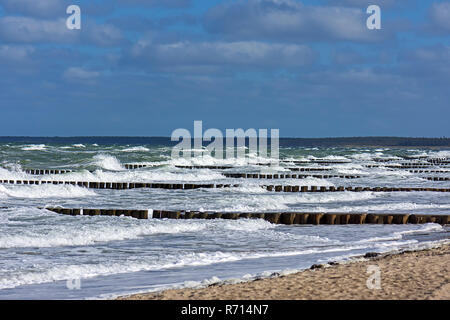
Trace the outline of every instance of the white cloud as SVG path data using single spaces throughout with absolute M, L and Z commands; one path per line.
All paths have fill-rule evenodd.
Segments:
M 41 19 L 17 16 L 0 17 L 0 40 L 11 43 L 47 43 L 74 44 L 78 43 L 89 44 L 99 46 L 113 46 L 123 43 L 124 37 L 120 29 L 110 24 L 98 24 L 92 20 L 82 20 L 82 26 L 81 30 L 69 30 L 66 25 L 66 18 L 60 18 L 55 20 Z
M 96 71 L 90 71 L 80 67 L 71 67 L 67 69 L 66 69 L 63 75 L 63 77 L 67 80 L 82 81 L 87 80 L 85 81 L 90 81 L 95 79 L 99 77 L 100 73 Z
M 184 8 L 188 7 L 192 5 L 192 0 L 118 0 L 119 3 L 125 5 L 137 5 L 141 6 L 158 7 L 179 8 Z
M 250 0 L 245 2 L 241 1 L 222 4 L 213 8 L 206 13 L 205 24 L 208 30 L 214 33 L 227 35 L 232 37 L 257 38 L 297 41 L 305 40 L 327 40 L 374 41 L 382 39 L 385 35 L 383 30 L 372 32 L 366 28 L 367 15 L 361 8 L 328 6 L 308 6 L 292 0 Z
M 67 7 L 68 1 L 64 0 L 0 0 L 0 5 L 9 13 L 17 13 L 35 17 L 52 17 L 59 16 L 64 17 L 66 13 L 65 12 L 65 8 Z
M 8 42 L 26 43 L 41 42 L 63 42 L 61 43 L 73 42 L 77 37 L 77 33 L 71 31 L 73 30 L 68 30 L 66 26 L 66 20 L 62 18 L 57 20 L 43 20 L 25 17 L 13 16 L 8 16 L 0 18 L 0 38 Z
M 28 46 L 3 45 L 1 45 L 0 48 L 0 61 L 12 61 L 19 62 L 24 61 L 29 59 L 31 54 L 35 52 L 35 51 L 34 47 Z
M 316 55 L 314 51 L 307 46 L 303 45 L 289 44 L 270 44 L 262 42 L 252 41 L 224 42 L 193 42 L 185 41 L 166 44 L 152 44 L 148 42 L 138 42 L 131 52 L 133 58 L 138 59 L 144 59 L 149 63 L 155 65 L 210 65 L 231 66 L 229 65 L 242 66 L 289 67 L 301 66 L 313 63 Z
M 402 5 L 405 3 L 409 3 L 407 2 L 411 0 L 329 0 L 326 2 L 332 5 L 347 6 L 349 6 L 356 7 L 364 9 L 368 7 L 370 5 L 379 5 L 382 9 L 385 8 L 389 8 L 398 5 Z
M 108 24 L 97 24 L 92 21 L 88 22 L 88 23 L 83 25 L 81 34 L 82 36 L 82 40 L 86 40 L 90 43 L 100 46 L 113 46 L 120 43 L 124 40 L 123 34 L 120 29 L 112 25 Z
M 450 2 L 446 1 L 448 2 L 433 3 L 430 9 L 430 15 L 433 23 L 435 27 L 439 28 L 438 32 L 450 32 Z

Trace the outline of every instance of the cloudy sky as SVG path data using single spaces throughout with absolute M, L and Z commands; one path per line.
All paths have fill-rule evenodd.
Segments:
M 169 136 L 176 127 L 192 130 L 194 120 L 203 120 L 203 128 L 278 128 L 283 137 L 376 136 L 402 136 L 431 137 L 450 136 L 450 1 L 402 0 L 329 0 L 307 1 L 283 0 L 201 0 L 0 0 L 0 135 L 63 136 L 82 135 Z M 371 4 L 380 5 L 382 14 L 382 30 L 368 30 L 366 26 L 366 8 Z M 72 4 L 80 5 L 82 21 L 81 30 L 69 30 L 66 26 L 66 8 Z

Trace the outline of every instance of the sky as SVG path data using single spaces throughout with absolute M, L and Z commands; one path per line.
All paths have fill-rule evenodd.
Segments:
M 238 128 L 279 129 L 281 137 L 404 136 L 415 137 L 450 137 L 450 1 L 404 0 L 328 0 L 306 1 L 284 0 L 202 0 L 0 0 L 0 136 L 170 136 L 173 130 L 183 127 L 193 132 L 193 120 L 203 120 L 203 129 L 216 128 L 221 130 Z M 369 30 L 366 25 L 368 5 L 378 5 L 381 9 L 381 30 Z M 68 5 L 78 5 L 81 10 L 81 30 L 71 30 L 66 27 Z

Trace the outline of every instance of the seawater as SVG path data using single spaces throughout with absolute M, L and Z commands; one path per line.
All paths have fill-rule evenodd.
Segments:
M 380 225 L 292 226 L 274 225 L 262 220 L 138 220 L 127 217 L 62 216 L 37 207 L 54 206 L 89 208 L 203 210 L 235 212 L 309 211 L 320 212 L 389 212 L 435 214 L 449 214 L 450 200 L 447 193 L 417 192 L 398 192 L 278 193 L 265 191 L 260 185 L 271 181 L 252 179 L 232 179 L 224 177 L 221 170 L 194 170 L 177 168 L 176 165 L 232 165 L 226 172 L 284 172 L 296 164 L 282 163 L 277 167 L 262 167 L 256 164 L 267 160 L 251 154 L 250 161 L 220 160 L 207 156 L 190 160 L 170 158 L 170 146 L 82 143 L 64 144 L 29 144 L 17 143 L 0 143 L 0 180 L 93 181 L 120 182 L 223 183 L 240 184 L 237 188 L 183 190 L 142 189 L 124 190 L 97 190 L 68 185 L 0 185 L 0 299 L 61 299 L 106 298 L 124 294 L 175 287 L 195 287 L 223 281 L 234 282 L 304 269 L 315 263 L 346 260 L 369 251 L 385 252 L 433 246 L 448 239 L 448 229 L 436 224 L 414 225 Z M 302 173 L 307 174 L 361 175 L 360 179 L 318 178 L 275 180 L 270 184 L 330 186 L 431 187 L 450 188 L 450 181 L 428 181 L 426 176 L 448 176 L 449 173 L 420 174 L 384 166 L 406 161 L 404 157 L 415 159 L 450 157 L 450 150 L 370 148 L 297 148 L 286 147 L 279 149 L 282 159 L 310 161 L 307 167 L 322 166 L 313 162 L 317 159 L 346 162 L 327 165 L 333 171 Z M 26 168 L 70 169 L 75 171 L 62 175 L 33 176 L 25 173 Z M 124 163 L 143 163 L 151 166 L 137 170 L 125 170 Z M 444 165 L 429 170 L 450 170 Z M 390 163 L 379 163 L 375 159 L 390 159 Z M 367 168 L 368 163 L 380 165 L 376 168 Z

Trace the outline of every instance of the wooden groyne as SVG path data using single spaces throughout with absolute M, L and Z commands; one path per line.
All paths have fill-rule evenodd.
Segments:
M 408 165 L 388 165 L 384 167 L 395 169 L 418 169 L 420 168 L 425 169 L 430 168 L 435 166 L 432 164 L 413 164 L 415 165 L 410 164 Z
M 295 225 L 295 224 L 328 225 L 365 224 L 412 224 L 437 223 L 442 225 L 449 224 L 450 219 L 450 215 L 432 215 L 420 214 L 398 213 L 325 213 L 303 212 L 284 212 L 260 213 L 250 212 L 244 213 L 185 211 L 149 210 L 102 209 L 90 209 L 72 208 L 48 207 L 44 209 L 57 213 L 75 216 L 81 215 L 88 216 L 127 216 L 139 219 L 224 219 L 236 220 L 242 218 L 251 219 L 263 219 L 274 224 Z
M 450 170 L 424 170 L 429 168 L 429 166 L 391 166 L 369 165 L 363 165 L 366 167 L 371 168 L 375 168 L 384 167 L 392 169 L 410 169 L 414 168 L 415 170 L 408 170 L 409 172 L 414 173 L 450 173 Z M 74 172 L 73 170 L 63 169 L 25 169 L 25 173 L 33 175 L 43 175 L 60 174 L 64 174 Z M 326 168 L 322 167 L 318 168 L 314 167 L 286 167 L 289 171 L 298 172 L 316 172 L 331 171 L 331 168 Z M 178 166 L 177 164 L 176 168 L 191 169 L 202 169 L 223 170 L 232 169 L 232 166 L 206 166 L 208 165 L 200 166 Z M 154 167 L 153 165 L 139 164 L 125 164 L 124 167 L 129 170 L 143 168 Z M 93 170 L 89 170 L 90 173 L 94 172 Z M 342 177 L 340 176 L 333 176 L 336 177 Z M 422 170 L 416 170 L 422 168 Z
M 427 180 L 434 181 L 450 181 L 450 177 L 426 177 Z
M 448 158 L 434 158 L 430 159 L 427 159 L 426 161 L 436 165 L 445 164 L 450 164 L 450 159 Z
M 414 173 L 450 173 L 450 170 L 409 170 L 409 172 Z
M 298 167 L 291 167 L 287 168 L 291 171 L 298 172 L 306 172 L 323 171 L 330 171 L 333 169 L 329 168 L 316 168 Z
M 127 169 L 137 169 L 149 167 L 153 167 L 152 165 L 142 164 L 124 164 L 124 168 Z
M 41 175 L 60 174 L 64 174 L 73 172 L 72 170 L 54 169 L 27 169 L 26 168 L 25 173 L 32 175 Z
M 334 178 L 351 179 L 362 178 L 358 175 L 311 175 L 289 174 L 273 174 L 251 173 L 222 173 L 222 175 L 228 178 L 235 178 L 258 179 L 304 179 L 309 177 L 323 179 Z
M 351 163 L 351 161 L 345 160 L 338 161 L 336 160 L 329 160 L 313 159 L 308 161 L 298 160 L 288 160 L 282 159 L 278 162 L 285 163 L 304 164 L 308 164 L 312 163 L 325 165 L 340 164 L 346 164 Z
M 73 170 L 61 169 L 25 169 L 24 172 L 31 175 L 41 175 L 60 174 L 64 174 L 74 172 Z M 222 170 L 231 169 L 234 167 L 228 166 L 208 166 L 175 166 L 176 168 L 191 169 L 205 169 Z M 296 167 L 287 168 L 287 170 L 298 172 L 315 172 L 330 171 L 333 169 L 327 168 L 316 168 Z M 123 168 L 130 170 L 143 168 L 154 167 L 153 165 L 141 164 L 125 164 Z M 93 174 L 94 170 L 87 170 Z
M 371 164 L 367 165 L 363 165 L 364 167 L 369 168 L 378 168 L 383 167 L 381 168 L 398 169 L 429 169 L 435 167 L 433 164 L 429 164 L 405 165 L 384 165 Z M 447 168 L 449 167 L 444 167 Z
M 206 183 L 202 184 L 184 183 L 154 183 L 132 182 L 96 182 L 64 181 L 30 180 L 0 180 L 0 183 L 6 184 L 25 185 L 44 185 L 48 184 L 55 185 L 70 185 L 83 187 L 93 189 L 110 189 L 117 190 L 132 189 L 149 188 L 153 189 L 186 190 L 205 188 L 209 189 L 214 188 L 223 188 L 240 187 L 240 184 L 228 184 Z M 450 188 L 409 187 L 347 187 L 341 186 L 337 187 L 333 186 L 309 186 L 287 185 L 260 185 L 258 186 L 268 191 L 283 192 L 341 192 L 345 191 L 356 192 L 363 192 L 367 191 L 374 192 L 450 192 Z
M 216 169 L 220 170 L 231 169 L 234 167 L 230 166 L 222 166 L 204 165 L 197 165 L 187 166 L 178 165 L 174 166 L 177 168 L 188 169 Z
M 83 181 L 85 182 L 77 181 L 62 181 L 32 180 L 0 180 L 0 183 L 6 184 L 27 185 L 43 185 L 47 184 L 54 185 L 70 185 L 83 187 L 93 189 L 111 189 L 115 190 L 134 189 L 144 188 L 163 189 L 184 189 L 213 188 L 240 187 L 236 184 L 212 184 L 170 183 L 153 183 L 131 182 L 91 182 Z

